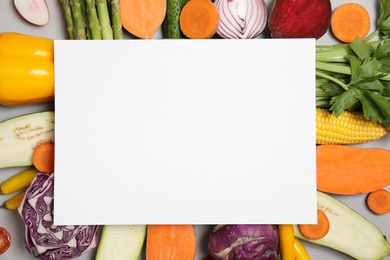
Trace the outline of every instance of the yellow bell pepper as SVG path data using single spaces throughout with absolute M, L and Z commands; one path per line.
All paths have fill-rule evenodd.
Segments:
M 13 32 L 0 33 L 0 104 L 7 106 L 17 106 L 31 104 L 48 102 L 54 100 L 54 40 L 50 39 L 26 35 Z

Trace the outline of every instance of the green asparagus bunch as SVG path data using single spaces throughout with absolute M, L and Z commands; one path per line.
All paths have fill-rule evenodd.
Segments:
M 103 39 L 123 39 L 123 33 L 119 10 L 119 0 L 60 0 L 65 19 L 67 39 L 72 39 L 82 40 L 91 39 L 96 40 Z

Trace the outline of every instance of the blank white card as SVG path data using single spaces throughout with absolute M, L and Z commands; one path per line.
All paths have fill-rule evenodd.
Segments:
M 187 40 L 55 41 L 55 117 L 56 121 L 54 221 L 56 225 L 85 224 L 223 224 L 316 223 L 315 122 L 315 39 L 213 40 Z

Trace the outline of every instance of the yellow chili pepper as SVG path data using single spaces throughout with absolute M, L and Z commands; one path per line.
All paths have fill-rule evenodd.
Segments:
M 50 39 L 26 35 L 13 32 L 0 33 L 0 104 L 7 106 L 15 106 L 38 103 L 48 102 L 54 100 L 54 41 Z
M 298 260 L 310 260 L 310 257 L 304 246 L 300 240 L 296 236 L 294 239 L 294 247 L 295 259 Z
M 281 255 L 283 260 L 295 260 L 294 243 L 294 232 L 293 225 L 291 224 L 280 224 L 279 226 L 278 224 L 279 239 L 280 249 Z
M 26 191 L 23 191 L 15 195 L 3 203 L 3 205 L 0 205 L 0 208 L 4 208 L 10 210 L 17 210 L 21 204 L 24 198 Z

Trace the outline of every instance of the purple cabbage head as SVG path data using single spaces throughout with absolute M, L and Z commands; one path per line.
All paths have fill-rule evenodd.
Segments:
M 46 260 L 51 259 L 73 259 L 83 254 L 89 250 L 96 247 L 98 243 L 98 226 L 75 225 L 57 226 L 53 224 L 53 206 L 54 184 L 54 174 L 49 175 L 40 172 L 35 178 L 28 189 L 21 205 L 18 210 L 25 224 L 25 242 L 28 252 L 37 258 Z
M 277 225 L 221 225 L 215 227 L 209 238 L 209 250 L 211 255 L 214 259 L 233 260 L 274 260 L 278 259 L 279 237 Z

